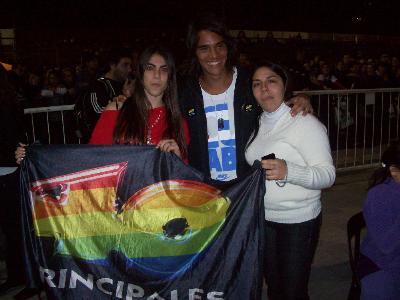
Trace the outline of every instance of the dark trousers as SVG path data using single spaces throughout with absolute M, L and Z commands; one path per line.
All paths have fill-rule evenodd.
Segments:
M 265 244 L 264 267 L 264 274 L 268 288 L 268 294 L 269 300 L 298 300 L 309 299 L 308 292 L 308 284 L 312 262 L 318 241 L 321 222 L 321 213 L 317 218 L 301 223 L 287 224 L 265 221 Z
M 18 188 L 19 176 L 19 172 L 17 171 L 11 174 L 0 176 L 0 197 L 1 201 L 0 218 L 0 225 L 6 240 L 6 253 L 7 279 L 10 281 L 23 283 L 24 266 L 23 262 L 22 239 L 21 208 Z

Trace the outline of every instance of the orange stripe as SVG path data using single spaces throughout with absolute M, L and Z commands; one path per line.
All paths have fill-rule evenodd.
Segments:
M 181 206 L 194 207 L 200 206 L 213 199 L 220 197 L 220 191 L 210 186 L 200 182 L 181 180 L 172 180 L 157 183 L 142 189 L 129 198 L 123 209 L 128 210 L 145 207 L 146 208 L 164 208 Z
M 116 197 L 116 193 L 115 188 L 100 188 L 98 189 L 82 190 L 70 191 L 68 194 L 68 198 L 66 204 L 62 205 L 48 200 L 48 199 L 34 201 L 34 218 L 39 219 L 53 217 L 53 216 L 82 214 L 92 212 L 100 212 L 115 211 L 114 204 Z

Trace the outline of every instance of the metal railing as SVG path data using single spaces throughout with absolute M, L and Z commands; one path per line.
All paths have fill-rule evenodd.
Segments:
M 74 135 L 74 125 L 73 114 L 74 104 L 70 105 L 63 105 L 32 108 L 28 108 L 24 109 L 25 119 L 25 125 L 27 129 L 26 135 L 28 143 L 39 141 L 44 144 L 65 144 L 80 143 L 80 140 Z
M 333 159 L 338 170 L 346 170 L 373 166 L 379 163 L 381 155 L 391 140 L 399 139 L 400 119 L 400 88 L 384 89 L 332 90 L 307 91 L 306 93 L 311 96 L 311 102 L 320 121 L 326 126 L 332 150 Z
M 333 159 L 338 170 L 345 170 L 375 166 L 379 162 L 382 152 L 392 139 L 400 139 L 400 88 L 392 88 L 390 89 L 334 90 L 306 91 L 311 98 L 311 102 L 320 121 L 326 126 L 332 150 Z M 74 105 L 53 106 L 25 109 L 28 142 L 33 142 L 39 139 L 43 143 L 54 144 L 61 143 L 65 144 L 80 143 L 75 133 L 73 111 Z

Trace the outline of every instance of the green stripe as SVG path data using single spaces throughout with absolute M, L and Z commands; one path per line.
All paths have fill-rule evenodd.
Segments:
M 89 260 L 102 259 L 106 258 L 108 253 L 113 250 L 123 252 L 127 258 L 154 257 L 175 256 L 199 253 L 206 248 L 218 233 L 224 222 L 222 222 L 200 230 L 194 230 L 190 238 L 185 241 L 181 241 L 169 239 L 162 239 L 162 235 L 149 233 L 135 233 L 115 235 L 75 238 L 59 241 L 57 252 L 62 255 L 71 255 L 78 258 Z
M 175 218 L 186 218 L 189 225 L 193 230 L 198 230 L 205 227 L 208 227 L 220 222 L 225 218 L 227 210 L 229 206 L 229 202 L 222 198 L 210 201 L 199 207 L 182 207 L 135 209 L 124 212 L 117 216 L 112 212 L 99 212 L 77 215 L 59 216 L 41 219 L 35 221 L 35 225 L 36 235 L 40 236 L 53 237 L 60 239 L 125 234 L 145 232 L 152 233 L 161 233 L 163 225 Z

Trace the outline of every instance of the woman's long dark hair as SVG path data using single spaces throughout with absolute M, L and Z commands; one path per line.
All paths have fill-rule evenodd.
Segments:
M 390 166 L 396 166 L 400 168 L 400 141 L 397 140 L 392 142 L 388 148 L 384 151 L 381 158 L 382 166 L 375 171 L 372 176 L 370 180 L 368 190 L 375 186 L 384 182 L 387 178 L 391 177 Z
M 149 102 L 146 97 L 143 84 L 144 71 L 146 65 L 154 54 L 158 54 L 164 58 L 166 62 L 168 70 L 168 76 L 167 87 L 163 95 L 162 99 L 166 109 L 166 117 L 167 127 L 164 132 L 162 137 L 174 139 L 177 143 L 184 158 L 187 154 L 186 146 L 182 124 L 183 119 L 179 107 L 177 97 L 176 70 L 174 60 L 170 52 L 164 48 L 159 46 L 152 46 L 145 49 L 140 55 L 137 70 L 138 77 L 135 82 L 134 89 L 132 97 L 128 98 L 125 102 L 119 114 L 113 134 L 113 142 L 117 144 L 123 144 L 127 143 L 134 144 L 146 144 L 148 125 L 148 116 Z
M 257 70 L 264 67 L 270 69 L 274 72 L 279 76 L 280 76 L 283 82 L 285 89 L 284 93 L 284 97 L 290 93 L 287 90 L 288 75 L 285 69 L 281 66 L 277 64 L 267 61 L 262 61 L 258 63 L 257 63 L 255 67 L 249 82 L 250 86 L 252 83 L 252 78 Z M 260 118 L 263 112 L 263 110 L 258 104 L 257 107 L 257 116 L 256 121 L 254 125 L 254 130 L 249 141 L 248 142 L 246 146 L 246 150 L 254 140 L 258 134 L 260 126 Z

